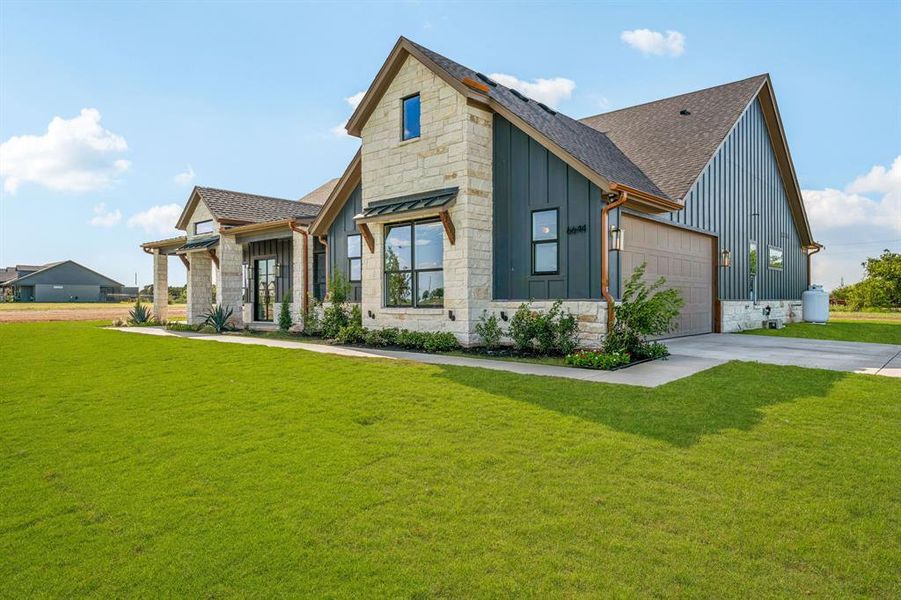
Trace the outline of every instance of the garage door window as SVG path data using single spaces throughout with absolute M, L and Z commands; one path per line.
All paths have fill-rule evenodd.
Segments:
M 558 232 L 558 209 L 546 210 L 532 212 L 532 268 L 533 274 L 556 274 L 558 270 L 558 247 L 559 243 Z

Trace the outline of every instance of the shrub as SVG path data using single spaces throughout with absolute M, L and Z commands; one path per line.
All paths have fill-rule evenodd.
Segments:
M 350 323 L 362 327 L 362 312 L 360 304 L 353 304 L 351 308 L 350 319 Z
M 285 294 L 281 304 L 278 324 L 281 331 L 287 332 L 293 325 L 293 319 L 291 315 L 291 304 L 292 306 L 290 295 Z
M 195 332 L 200 330 L 202 326 L 200 325 L 191 325 L 183 322 L 175 321 L 171 321 L 167 323 L 166 328 L 173 331 L 182 331 Z
M 114 327 L 123 327 L 127 325 L 126 321 L 125 321 L 121 319 L 114 319 L 111 324 Z
M 638 353 L 633 355 L 633 359 L 637 360 L 646 359 L 655 359 L 664 358 L 670 354 L 666 345 L 660 342 L 655 341 L 653 342 L 643 344 Z
M 577 367 L 608 370 L 629 364 L 630 358 L 628 354 L 621 352 L 607 353 L 599 351 L 585 350 L 575 353 L 568 354 L 565 359 L 566 364 Z
M 422 349 L 428 352 L 448 352 L 459 348 L 460 346 L 454 334 L 450 332 L 430 332 L 425 335 Z
M 475 326 L 475 330 L 477 334 L 481 339 L 483 344 L 487 349 L 492 350 L 497 349 L 500 345 L 500 340 L 503 332 L 496 314 L 488 314 L 487 310 L 483 310 L 481 317 Z
M 359 344 L 365 342 L 366 332 L 361 325 L 353 324 L 348 324 L 340 329 L 335 337 L 335 341 L 340 344 Z
M 231 320 L 233 313 L 233 309 L 227 306 L 217 305 L 212 307 L 205 315 L 205 319 L 203 323 L 204 327 L 210 327 L 216 333 L 221 333 L 224 331 L 229 331 L 234 330 Z
M 509 334 L 513 342 L 515 348 L 520 351 L 530 351 L 534 348 L 532 342 L 534 335 L 534 317 L 531 308 L 531 303 L 522 303 L 517 310 L 511 319 L 509 329 Z
M 608 332 L 603 344 L 603 350 L 607 353 L 626 353 L 636 357 L 645 356 L 650 352 L 659 352 L 662 350 L 648 350 L 647 336 L 663 335 L 672 330 L 677 316 L 684 303 L 678 290 L 672 289 L 656 291 L 666 283 L 662 276 L 649 285 L 643 281 L 646 265 L 642 263 L 634 271 L 625 285 L 621 304 L 615 308 L 616 319 L 612 330 Z M 655 343 L 660 346 L 664 344 Z
M 133 308 L 129 312 L 128 323 L 132 325 L 148 325 L 154 322 L 153 316 L 149 307 L 142 304 L 140 300 L 137 300 Z
M 344 306 L 351 286 L 341 272 L 336 272 L 330 279 L 328 286 L 328 299 L 329 305 L 325 308 L 321 324 L 321 332 L 324 337 L 331 339 L 335 338 L 342 327 L 350 324 L 350 317 Z
M 319 333 L 321 328 L 321 324 L 319 310 L 321 306 L 321 302 L 310 294 L 308 294 L 308 298 L 307 307 L 303 315 L 303 322 L 304 332 L 309 335 Z
M 371 346 L 378 347 L 392 346 L 397 344 L 397 338 L 400 331 L 396 328 L 384 328 L 386 329 L 370 330 L 366 330 L 364 343 Z
M 400 329 L 396 337 L 396 344 L 404 348 L 411 349 L 423 349 L 425 342 L 425 334 L 422 332 Z

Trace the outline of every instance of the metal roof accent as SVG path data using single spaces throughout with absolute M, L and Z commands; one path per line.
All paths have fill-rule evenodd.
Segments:
M 218 245 L 219 241 L 219 235 L 190 240 L 175 250 L 175 252 L 185 252 L 212 248 Z
M 357 218 L 368 218 L 399 214 L 428 209 L 443 207 L 456 198 L 459 188 L 454 187 L 389 199 L 370 203 Z

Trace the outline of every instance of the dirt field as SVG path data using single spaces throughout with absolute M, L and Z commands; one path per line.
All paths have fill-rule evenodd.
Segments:
M 0 323 L 9 322 L 66 321 L 103 320 L 126 319 L 132 304 L 86 303 L 10 303 L 0 305 Z M 185 318 L 185 305 L 169 305 L 169 318 Z

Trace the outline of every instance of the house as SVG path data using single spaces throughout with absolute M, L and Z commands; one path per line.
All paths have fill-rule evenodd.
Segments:
M 112 300 L 122 295 L 125 289 L 122 284 L 73 261 L 67 260 L 40 265 L 18 265 L 0 270 L 0 286 L 4 292 L 3 297 L 13 297 L 16 301 L 31 302 L 96 302 Z
M 539 308 L 559 298 L 578 318 L 583 343 L 597 343 L 612 322 L 614 304 L 633 268 L 645 262 L 649 280 L 662 276 L 686 298 L 674 336 L 759 327 L 764 314 L 790 321 L 800 317 L 800 296 L 809 284 L 809 256 L 819 249 L 809 226 L 769 77 L 765 75 L 579 120 L 574 119 L 405 38 L 400 38 L 345 127 L 362 145 L 342 175 L 299 200 L 281 200 L 196 187 L 177 225 L 186 236 L 143 245 L 155 258 L 155 290 L 165 299 L 166 255 L 177 254 L 189 269 L 189 320 L 196 323 L 208 306 L 211 260 L 218 272 L 217 302 L 241 308 L 243 322 L 254 327 L 272 320 L 281 299 L 289 295 L 298 318 L 312 295 L 321 299 L 328 278 L 339 271 L 352 283 L 351 301 L 361 304 L 364 327 L 452 331 L 464 345 L 478 343 L 474 328 L 485 310 L 506 319 L 524 301 L 532 299 Z

